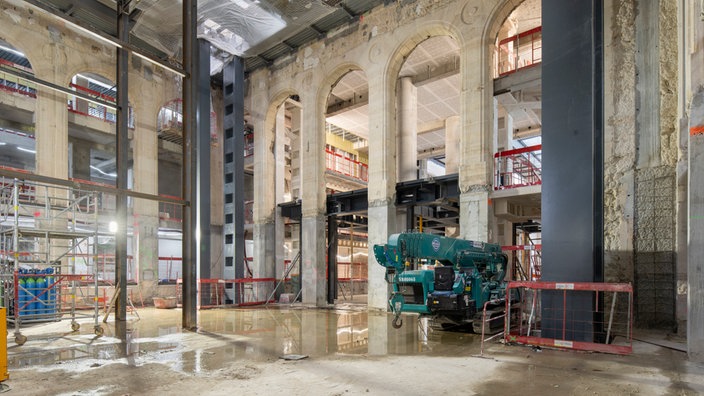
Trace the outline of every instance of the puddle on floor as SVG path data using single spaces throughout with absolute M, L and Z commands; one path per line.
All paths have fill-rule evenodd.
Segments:
M 430 328 L 427 321 L 414 316 L 405 316 L 403 328 L 395 329 L 391 326 L 391 316 L 383 313 L 369 313 L 358 308 L 348 309 L 317 309 L 268 307 L 262 308 L 202 310 L 198 313 L 199 324 L 197 333 L 181 330 L 181 309 L 165 310 L 146 308 L 139 310 L 140 320 L 129 314 L 125 342 L 117 336 L 114 321 L 104 325 L 105 333 L 101 338 L 93 335 L 93 322 L 83 322 L 79 332 L 71 332 L 69 323 L 65 321 L 22 328 L 22 334 L 27 336 L 28 342 L 23 346 L 14 345 L 13 328 L 8 335 L 8 365 L 11 370 L 30 366 L 73 367 L 103 365 L 118 361 L 133 365 L 152 363 L 164 363 L 179 371 L 190 373 L 203 373 L 219 369 L 233 360 L 274 361 L 285 355 L 298 354 L 316 358 L 334 355 L 392 355 L 467 356 L 479 353 L 480 343 L 479 336 L 469 333 L 438 331 Z

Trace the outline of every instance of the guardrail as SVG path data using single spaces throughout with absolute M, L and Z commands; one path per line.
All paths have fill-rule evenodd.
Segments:
M 243 278 L 241 279 L 199 279 L 197 289 L 199 300 L 198 309 L 216 308 L 222 306 L 239 306 L 262 305 L 268 302 L 274 302 L 274 300 L 268 300 L 267 295 L 273 290 L 276 278 Z M 178 304 L 180 307 L 182 295 L 181 290 L 183 279 L 177 279 L 177 292 Z M 232 301 L 234 291 L 234 304 Z
M 498 77 L 502 77 L 528 67 L 541 63 L 542 59 L 542 25 L 535 28 L 504 39 L 500 41 L 497 50 L 498 54 L 497 67 L 498 69 L 496 73 Z
M 494 155 L 495 162 L 494 173 L 494 189 L 498 190 L 537 185 L 542 184 L 542 162 L 541 164 L 542 145 L 536 145 L 527 147 L 499 152 Z
M 117 119 L 116 111 L 95 103 L 74 96 L 68 101 L 67 106 L 68 110 L 73 113 L 89 117 L 93 117 L 112 124 L 116 123 Z M 88 88 L 71 83 L 68 85 L 76 91 L 84 93 L 107 102 L 114 103 L 116 101 L 114 97 Z M 133 109 L 130 105 L 128 117 L 128 128 L 134 129 L 134 114 Z
M 578 350 L 620 354 L 628 354 L 632 352 L 633 291 L 631 284 L 574 282 L 544 282 L 512 281 L 507 284 L 507 296 L 513 296 L 506 303 L 506 313 L 517 307 L 522 311 L 518 319 L 514 320 L 512 315 L 506 316 L 505 331 L 505 342 Z
M 341 174 L 345 176 L 354 178 L 364 182 L 368 182 L 368 165 L 358 161 L 342 156 L 342 155 L 326 149 L 326 169 Z

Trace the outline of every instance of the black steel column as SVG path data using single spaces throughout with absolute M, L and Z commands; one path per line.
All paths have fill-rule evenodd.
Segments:
M 542 118 L 543 130 L 542 236 L 544 240 L 542 258 L 542 278 L 547 281 L 570 282 L 582 281 L 591 282 L 603 280 L 603 127 L 602 23 L 603 0 L 588 1 L 580 0 L 543 0 L 542 9 L 543 58 L 542 65 L 543 114 Z M 591 312 L 594 308 L 591 296 L 584 295 L 568 299 L 568 310 L 575 315 L 567 324 L 565 339 L 591 342 L 595 334 Z M 554 311 L 562 307 L 562 293 L 543 293 L 543 327 L 543 337 L 562 338 L 562 332 L 548 329 L 563 329 L 562 314 Z
M 117 187 L 119 191 L 128 190 L 128 159 L 129 155 L 128 124 L 129 111 L 128 92 L 128 52 L 118 47 L 117 52 L 116 88 L 117 92 L 116 153 L 117 177 Z M 115 307 L 115 318 L 117 322 L 126 320 L 127 292 L 127 196 L 124 192 L 118 192 L 116 206 L 117 225 L 115 255 L 115 282 L 119 287 L 119 292 Z M 128 42 L 129 28 L 129 9 L 127 0 L 117 0 L 117 25 L 118 39 Z
M 195 156 L 194 147 L 196 138 L 197 122 L 196 116 L 197 80 L 197 66 L 198 66 L 196 29 L 197 13 L 197 0 L 183 0 L 183 66 L 187 74 L 183 81 L 183 167 L 182 198 L 189 203 L 183 207 L 182 238 L 183 275 L 182 292 L 182 325 L 185 330 L 197 330 L 197 271 L 198 251 L 193 227 L 197 224 L 196 211 L 194 206 L 196 202 L 195 176 Z
M 196 114 L 197 126 L 195 150 L 196 155 L 194 172 L 196 193 L 194 208 L 196 212 L 196 243 L 198 243 L 198 267 L 200 271 L 199 279 L 209 279 L 211 275 L 211 249 L 210 204 L 210 118 L 210 43 L 202 39 L 198 39 L 198 52 L 196 98 Z M 209 305 L 210 301 L 201 303 Z
M 327 302 L 330 304 L 334 304 L 337 293 L 338 278 L 337 269 L 338 232 L 337 216 L 333 215 L 327 217 L 327 240 L 328 246 L 327 250 L 328 284 Z
M 240 279 L 245 277 L 244 265 L 245 261 L 244 238 L 244 67 L 242 58 L 236 57 L 223 68 L 224 138 L 224 192 L 225 196 L 224 205 L 225 220 L 223 225 L 225 267 L 223 272 L 226 279 Z M 227 299 L 231 302 L 237 303 L 241 301 L 240 291 L 234 284 L 226 284 Z

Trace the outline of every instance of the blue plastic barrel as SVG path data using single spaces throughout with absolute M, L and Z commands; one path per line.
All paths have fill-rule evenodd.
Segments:
M 20 316 L 26 315 L 26 309 L 22 309 L 23 305 L 26 303 L 27 299 L 26 291 L 25 290 L 26 286 L 26 282 L 24 278 L 20 278 L 18 281 L 18 307 L 17 305 L 18 311 Z
M 36 290 L 35 295 L 37 295 L 38 299 L 35 303 L 37 308 L 36 313 L 41 314 L 48 313 L 46 308 L 48 300 L 47 299 L 47 286 L 46 279 L 40 276 L 36 278 Z
M 53 274 L 53 268 L 49 267 L 44 270 L 45 274 L 47 275 L 45 278 L 46 282 L 46 286 L 48 289 L 47 294 L 47 298 L 46 313 L 51 314 L 56 314 L 56 289 L 52 285 L 55 281 L 53 276 L 50 275 Z
M 36 292 L 36 279 L 32 277 L 28 277 L 25 281 L 25 286 L 27 290 L 25 297 L 27 302 L 32 301 L 37 293 Z M 28 304 L 25 309 L 26 315 L 32 315 L 36 314 L 39 307 L 37 301 Z

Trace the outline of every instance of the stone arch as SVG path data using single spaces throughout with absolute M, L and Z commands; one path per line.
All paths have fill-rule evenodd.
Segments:
M 359 70 L 366 73 L 364 69 L 358 64 L 350 62 L 346 62 L 338 65 L 331 70 L 319 85 L 318 91 L 316 95 L 316 114 L 323 115 L 323 117 L 318 118 L 319 121 L 316 126 L 317 133 L 324 135 L 324 115 L 326 113 L 326 107 L 329 95 L 331 91 L 339 81 L 345 77 L 351 71 Z
M 389 92 L 394 92 L 396 87 L 396 80 L 406 59 L 415 49 L 419 44 L 428 39 L 435 36 L 448 36 L 455 40 L 461 50 L 465 47 L 464 39 L 460 31 L 454 26 L 448 23 L 444 24 L 432 22 L 424 25 L 420 25 L 416 33 L 409 37 L 399 45 L 398 45 L 389 58 L 385 67 L 384 73 L 387 86 L 385 88 Z
M 274 128 L 277 109 L 285 102 L 285 100 L 292 96 L 299 95 L 294 89 L 290 88 L 284 88 L 276 94 L 272 96 L 269 101 L 269 105 L 265 114 L 264 127 L 264 131 L 270 131 Z
M 38 51 L 31 46 L 24 48 L 20 45 L 16 45 L 16 43 L 25 43 L 18 38 L 16 41 L 14 36 L 6 37 L 0 37 L 0 41 L 1 40 L 8 44 L 13 49 L 22 53 L 29 63 L 31 69 L 34 74 L 35 68 L 39 63 L 35 62 L 39 56 L 35 51 Z

